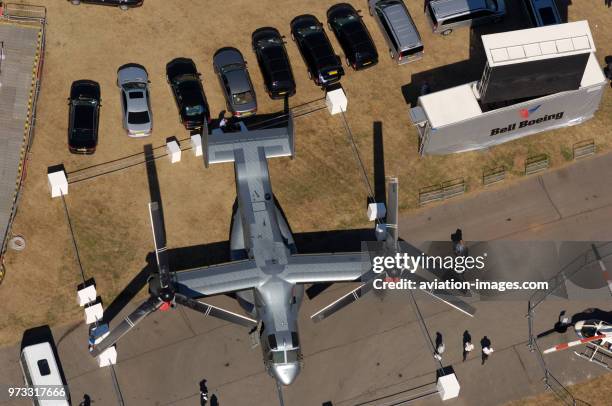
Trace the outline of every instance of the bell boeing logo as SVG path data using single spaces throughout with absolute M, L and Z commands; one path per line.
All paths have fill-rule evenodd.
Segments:
M 553 114 L 547 114 L 540 117 L 534 119 L 530 119 L 534 113 L 538 111 L 541 106 L 542 105 L 538 105 L 527 109 L 520 109 L 519 112 L 520 117 L 524 119 L 524 120 L 517 123 L 512 123 L 507 125 L 507 126 L 491 129 L 490 136 L 499 135 L 499 134 L 508 133 L 518 129 L 529 127 L 533 125 L 538 124 L 552 120 L 558 120 L 562 118 L 565 112 L 560 112 Z
M 539 105 L 529 109 L 521 109 L 519 112 L 520 116 L 525 119 L 529 118 L 531 114 L 535 112 L 539 109 L 541 105 Z

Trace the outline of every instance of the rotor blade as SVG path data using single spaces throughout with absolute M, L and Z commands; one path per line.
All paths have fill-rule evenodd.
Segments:
M 153 237 L 155 248 L 156 258 L 159 270 L 162 287 L 168 287 L 170 283 L 169 276 L 169 270 L 167 250 L 166 243 L 166 239 L 163 220 L 158 202 L 150 202 L 148 206 L 149 208 Z
M 543 351 L 543 354 L 547 354 L 558 351 L 564 350 L 568 348 L 587 343 L 592 341 L 596 341 L 606 337 L 605 333 L 600 335 L 597 335 L 592 337 L 586 338 L 581 339 L 561 344 L 555 346 L 550 348 Z
M 361 298 L 365 294 L 372 290 L 375 278 L 370 281 L 359 286 L 325 307 L 320 310 L 312 315 L 311 314 L 311 318 L 314 322 L 318 322 L 330 316 L 345 307 Z
M 447 291 L 442 289 L 432 290 L 421 289 L 421 291 L 446 304 L 467 315 L 473 317 L 476 311 L 474 307 L 460 299 L 451 293 Z M 420 282 L 431 282 L 426 279 L 415 274 L 411 274 L 407 277 L 417 280 L 420 284 Z
M 315 298 L 326 290 L 334 284 L 330 282 L 325 282 L 327 283 L 317 283 L 313 284 L 308 288 L 306 289 L 306 293 L 307 297 L 311 300 Z
M 398 233 L 398 210 L 399 206 L 398 201 L 398 179 L 394 177 L 389 177 L 387 188 L 388 193 L 387 200 L 387 205 L 386 222 L 388 238 L 387 239 L 387 244 L 391 244 L 391 249 L 397 250 Z
M 122 322 L 113 329 L 108 336 L 103 339 L 99 344 L 95 345 L 91 352 L 92 356 L 97 356 L 105 350 L 113 345 L 149 314 L 157 309 L 161 304 L 160 300 L 154 297 L 150 297 L 145 301 L 139 307 L 122 320 Z
M 182 305 L 204 314 L 206 316 L 210 316 L 246 327 L 252 328 L 258 325 L 257 320 L 208 304 L 188 297 L 178 293 L 175 296 L 175 301 Z

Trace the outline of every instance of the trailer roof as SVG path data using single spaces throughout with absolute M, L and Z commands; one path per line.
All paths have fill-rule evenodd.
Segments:
M 489 67 L 499 66 L 567 56 L 595 52 L 595 46 L 587 20 L 562 24 L 552 25 L 493 34 L 481 36 Z
M 422 96 L 418 99 L 426 114 L 432 128 L 436 128 L 475 117 L 483 113 L 477 101 L 472 89 L 472 83 L 470 83 Z

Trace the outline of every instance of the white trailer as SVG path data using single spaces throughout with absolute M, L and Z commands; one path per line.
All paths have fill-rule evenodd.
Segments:
M 607 81 L 596 59 L 594 42 L 587 21 L 569 23 L 481 36 L 487 57 L 487 64 L 481 80 L 419 97 L 416 106 L 410 110 L 410 117 L 420 136 L 419 150 L 421 154 L 441 155 L 481 149 L 547 130 L 579 124 L 593 117 L 599 107 Z

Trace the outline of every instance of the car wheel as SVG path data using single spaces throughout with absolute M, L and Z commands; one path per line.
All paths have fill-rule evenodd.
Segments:
M 312 80 L 312 74 L 309 70 L 308 73 L 307 71 L 309 80 Z
M 124 11 L 126 11 L 130 8 L 127 5 L 123 4 L 119 6 L 120 9 Z
M 332 27 L 330 23 L 328 23 L 327 26 L 330 31 L 333 31 Z
M 80 0 L 71 0 L 71 3 L 74 5 L 78 5 L 80 4 Z
M 373 16 L 373 13 L 372 8 L 369 7 L 368 10 L 370 16 Z
M 393 61 L 394 57 L 394 54 L 392 50 L 389 50 L 390 57 Z
M 291 32 L 291 37 L 292 41 L 296 42 L 295 41 L 295 37 L 293 32 Z
M 442 33 L 443 36 L 447 36 L 451 34 L 452 33 L 452 29 L 446 29 L 448 30 L 444 30 Z

